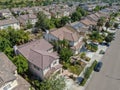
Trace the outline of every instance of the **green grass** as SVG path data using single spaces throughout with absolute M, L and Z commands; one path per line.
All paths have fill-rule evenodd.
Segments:
M 74 74 L 78 75 L 82 72 L 83 68 L 83 67 L 77 64 L 76 65 L 72 65 L 68 63 L 64 63 L 63 66 L 64 69 L 69 69 L 67 70 Z

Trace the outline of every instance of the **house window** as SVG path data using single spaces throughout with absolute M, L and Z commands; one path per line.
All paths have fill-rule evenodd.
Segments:
M 34 65 L 34 67 L 37 71 L 38 70 L 40 69 L 38 67 Z

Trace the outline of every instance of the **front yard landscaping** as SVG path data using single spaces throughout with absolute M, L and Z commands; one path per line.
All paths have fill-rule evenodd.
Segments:
M 70 72 L 78 76 L 79 74 L 80 76 L 80 74 L 84 68 L 86 64 L 83 62 L 79 60 L 80 61 L 78 61 L 71 63 L 65 63 L 64 61 L 63 65 L 63 69 L 66 69 Z
M 97 61 L 95 60 L 90 67 L 87 67 L 84 73 L 84 79 L 82 83 L 79 85 L 84 86 L 87 81 L 89 78 L 94 69 L 95 65 L 96 67 Z
M 91 58 L 87 57 L 85 52 L 83 52 L 80 54 L 80 58 L 84 60 L 89 62 Z

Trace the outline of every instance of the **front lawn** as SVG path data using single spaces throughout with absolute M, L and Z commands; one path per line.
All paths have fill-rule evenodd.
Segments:
M 77 60 L 77 62 L 73 64 L 69 63 L 65 63 L 64 61 L 63 65 L 63 68 L 66 69 L 72 73 L 78 75 L 81 73 L 85 65 L 86 64 L 82 65 L 80 64 L 84 63 L 80 61 L 78 62 Z

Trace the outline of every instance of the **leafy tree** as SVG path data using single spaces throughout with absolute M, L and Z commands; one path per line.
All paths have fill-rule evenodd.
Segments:
M 68 24 L 70 20 L 69 17 L 65 16 L 61 18 L 60 23 L 61 21 L 61 26 L 63 26 L 67 24 L 67 22 Z
M 106 30 L 111 26 L 110 23 L 111 22 L 106 22 L 105 24 Z
M 82 16 L 86 16 L 87 15 L 87 11 L 86 11 L 80 7 L 77 7 L 76 10 L 77 12 L 81 13 Z
M 41 11 L 40 11 L 37 16 L 38 17 L 38 21 L 36 22 L 35 27 L 37 27 L 39 29 L 44 29 L 42 30 L 48 29 L 47 22 L 47 16 Z
M 50 20 L 52 20 L 57 28 L 61 27 L 61 19 L 57 18 L 53 18 Z
M 113 34 L 108 34 L 108 35 L 105 39 L 106 42 L 108 43 L 112 41 L 113 39 L 114 41 L 114 37 Z
M 80 12 L 74 12 L 71 16 L 71 18 L 72 22 L 79 21 L 80 20 L 82 16 Z
M 26 26 L 26 29 L 31 29 L 33 26 L 29 20 Z
M 69 48 L 69 42 L 68 41 L 64 39 L 64 40 L 53 41 L 52 43 L 56 51 L 57 49 L 58 53 L 59 53 L 62 48 Z
M 1 30 L 0 32 L 0 36 L 6 39 L 10 42 L 11 46 L 13 46 L 17 44 L 20 45 L 18 44 L 22 44 L 29 41 L 29 33 L 25 32 L 22 30 L 16 30 L 12 28 L 8 28 L 5 30 Z
M 115 23 L 114 26 L 114 28 L 118 28 L 119 24 L 117 23 Z
M 28 69 L 28 63 L 26 59 L 21 55 L 17 55 L 19 56 L 16 56 L 12 59 L 13 63 L 17 66 L 17 70 L 19 74 L 24 74 L 24 71 L 25 73 Z
M 95 12 L 96 10 L 96 12 L 102 9 L 101 8 L 101 7 L 97 5 L 94 9 Z
M 11 43 L 9 42 L 10 41 L 5 38 L 2 38 L 0 35 L 0 51 L 4 52 L 3 51 L 8 47 L 11 47 Z
M 105 19 L 104 17 L 100 17 L 102 18 L 98 19 L 97 26 L 99 27 L 99 31 L 101 26 L 102 27 L 104 25 Z
M 64 78 L 60 77 L 53 76 L 48 79 L 43 80 L 45 81 L 40 82 L 37 80 L 35 80 L 33 84 L 34 84 L 35 90 L 63 90 L 64 89 L 66 84 L 65 83 Z
M 105 38 L 101 35 L 100 35 L 98 31 L 96 31 L 92 32 L 92 34 L 88 37 L 90 37 L 90 41 L 91 40 L 94 42 L 102 42 L 104 39 Z
M 60 59 L 66 62 L 70 62 L 70 58 L 73 54 L 71 49 L 67 48 L 62 48 L 60 51 Z
M 4 53 L 7 55 L 10 60 L 12 60 L 13 56 L 14 58 L 14 53 L 13 48 L 9 47 L 7 47 L 6 49 L 5 47 Z

